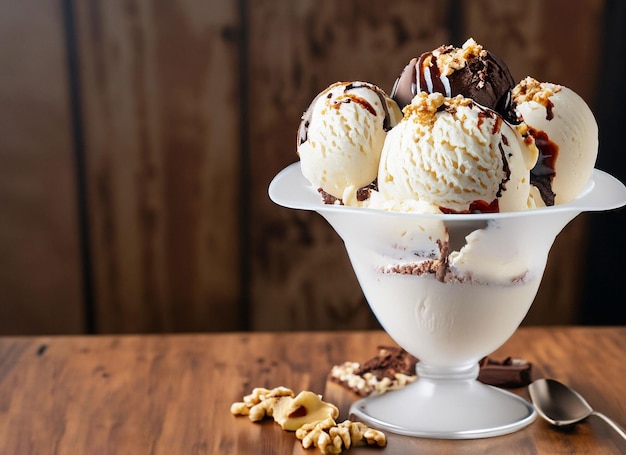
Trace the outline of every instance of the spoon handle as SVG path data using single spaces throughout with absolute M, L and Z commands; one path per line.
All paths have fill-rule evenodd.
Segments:
M 602 419 L 612 427 L 620 436 L 626 440 L 626 431 L 618 425 L 615 421 L 603 414 L 595 411 L 592 414 Z

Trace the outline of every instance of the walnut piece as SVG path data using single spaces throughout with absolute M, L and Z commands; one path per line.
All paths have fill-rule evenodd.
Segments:
M 280 424 L 281 428 L 288 431 L 295 431 L 303 425 L 309 423 L 320 421 L 329 418 L 337 418 L 339 411 L 335 405 L 322 401 L 322 397 L 310 391 L 302 391 L 294 398 L 288 397 L 284 397 L 279 400 L 273 405 L 272 414 L 276 422 Z
M 244 396 L 243 402 L 236 402 L 231 405 L 230 412 L 234 415 L 247 415 L 251 421 L 256 422 L 261 420 L 266 417 L 272 417 L 274 406 L 281 398 L 285 397 L 290 398 L 294 397 L 294 391 L 285 387 L 281 386 L 273 389 L 257 388 L 253 389 L 251 394 Z
M 355 422 L 348 420 L 338 424 L 331 417 L 319 422 L 306 424 L 296 431 L 296 437 L 301 440 L 304 448 L 315 447 L 319 448 L 322 454 L 339 454 L 353 446 L 375 445 L 381 447 L 386 446 L 386 438 L 384 433 L 373 429 L 360 422 Z

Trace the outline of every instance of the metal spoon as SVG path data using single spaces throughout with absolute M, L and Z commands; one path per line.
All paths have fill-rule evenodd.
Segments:
M 614 421 L 605 415 L 593 410 L 586 400 L 578 393 L 572 389 L 557 381 L 552 379 L 537 379 L 529 385 L 530 396 L 537 411 L 541 416 L 549 422 L 555 425 L 560 426 L 570 425 L 581 421 L 589 416 L 594 415 L 602 419 L 607 423 L 621 436 L 626 440 L 626 432 Z

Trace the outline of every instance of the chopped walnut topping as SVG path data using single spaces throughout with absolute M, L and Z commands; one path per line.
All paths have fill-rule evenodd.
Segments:
M 477 44 L 474 39 L 470 38 L 463 44 L 462 48 L 457 49 L 453 49 L 448 52 L 443 52 L 437 56 L 437 62 L 440 73 L 444 76 L 449 76 L 455 71 L 464 68 L 469 61 L 479 57 L 484 57 L 488 54 L 481 45 Z
M 525 77 L 512 91 L 512 95 L 513 99 L 516 104 L 521 104 L 525 102 L 533 101 L 543 106 L 549 106 L 550 103 L 549 98 L 561 90 L 561 86 L 549 83 L 542 83 L 531 77 Z
M 409 120 L 425 126 L 433 125 L 436 120 L 436 113 L 444 111 L 454 114 L 457 107 L 464 106 L 470 106 L 473 102 L 470 98 L 466 98 L 460 95 L 451 98 L 447 98 L 442 94 L 437 92 L 430 94 L 423 92 L 419 92 L 413 99 L 411 103 L 404 107 L 403 111 L 405 121 Z

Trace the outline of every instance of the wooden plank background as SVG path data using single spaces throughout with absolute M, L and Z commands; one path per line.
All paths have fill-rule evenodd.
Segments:
M 78 234 L 79 228 L 67 64 L 62 13 L 58 2 L 29 0 L 0 1 L 0 333 L 80 333 L 84 331 L 84 310 Z
M 444 43 L 461 44 L 469 35 L 508 62 L 516 81 L 528 75 L 569 86 L 593 105 L 597 97 L 604 19 L 610 1 L 469 0 L 372 2 L 365 7 L 359 0 L 229 0 L 157 2 L 153 0 L 33 2 L 0 2 L 0 51 L 3 63 L 0 81 L 0 333 L 163 332 L 238 330 L 351 329 L 377 327 L 357 283 L 339 238 L 318 215 L 275 207 L 266 195 L 270 179 L 287 164 L 296 161 L 295 134 L 300 116 L 316 93 L 337 80 L 367 80 L 390 90 L 396 76 L 410 58 Z M 580 318 L 586 264 L 587 216 L 581 216 L 568 226 L 554 245 L 541 289 L 526 324 L 585 323 Z
M 137 0 L 126 2 L 75 2 L 85 133 L 87 187 L 96 325 L 98 331 L 163 331 L 236 329 L 239 322 L 239 202 L 240 198 L 239 153 L 238 13 L 236 2 L 158 2 Z

